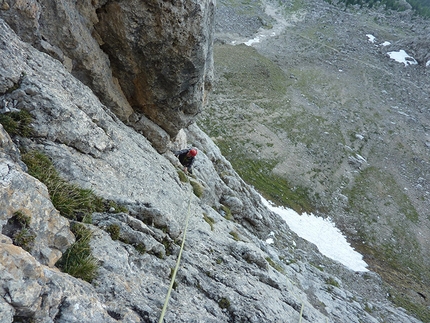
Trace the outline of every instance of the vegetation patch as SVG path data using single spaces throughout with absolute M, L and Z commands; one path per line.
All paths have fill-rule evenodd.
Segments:
M 232 221 L 234 220 L 234 218 L 230 209 L 230 208 L 224 205 L 221 205 L 221 209 L 220 212 L 222 216 L 224 216 L 225 219 Z
M 197 181 L 193 180 L 190 180 L 190 183 L 193 189 L 194 194 L 198 197 L 201 198 L 204 192 L 204 189 L 202 185 Z
M 286 206 L 293 209 L 300 214 L 304 212 L 311 213 L 316 211 L 316 207 L 312 201 L 310 190 L 304 187 L 292 186 L 287 180 L 282 177 L 275 175 L 272 171 L 276 165 L 276 160 L 252 159 L 245 155 L 237 151 L 229 154 L 229 159 L 234 168 L 245 181 L 252 185 L 267 199 L 278 205 Z M 229 149 L 222 145 L 219 145 L 223 153 Z
M 381 7 L 387 10 L 399 11 L 400 12 L 408 10 L 410 5 L 417 14 L 422 16 L 426 18 L 430 18 L 430 2 L 426 0 L 409 0 L 404 2 L 396 0 L 342 0 L 335 0 L 337 1 L 330 0 L 326 0 L 329 4 L 343 3 L 347 6 L 354 6 L 358 5 L 360 8 L 365 7 L 371 8 L 376 7 Z
M 91 230 L 87 228 L 84 224 L 73 222 L 71 226 L 71 230 L 74 234 L 77 241 L 68 248 L 56 265 L 63 271 L 77 278 L 80 278 L 90 283 L 97 276 L 98 264 L 97 259 L 92 256 L 90 245 L 92 234 Z
M 8 219 L 7 223 L 3 226 L 2 231 L 3 234 L 10 237 L 15 245 L 20 247 L 29 252 L 31 251 L 34 246 L 34 241 L 36 237 L 36 234 L 32 228 L 30 228 L 31 217 L 26 215 L 21 211 L 16 211 L 12 217 Z
M 0 115 L 0 122 L 3 126 L 6 131 L 10 136 L 19 135 L 23 137 L 29 137 L 32 135 L 33 131 L 30 125 L 32 121 L 32 117 L 28 111 L 24 110 L 20 110 L 19 112 L 8 112 Z
M 91 189 L 81 189 L 78 185 L 70 183 L 63 179 L 56 170 L 48 156 L 38 151 L 32 150 L 22 154 L 22 160 L 27 165 L 29 174 L 38 179 L 46 185 L 54 207 L 64 216 L 72 220 L 88 222 L 93 212 L 109 212 L 113 210 L 117 212 L 127 211 L 126 208 L 119 206 L 115 202 L 103 199 L 95 195 Z
M 187 175 L 181 170 L 179 170 L 177 171 L 180 181 L 185 183 L 189 181 L 188 180 Z
M 218 304 L 220 308 L 225 309 L 229 308 L 231 304 L 230 305 L 230 300 L 228 298 L 224 297 L 219 300 Z
M 390 300 L 396 305 L 403 308 L 409 312 L 409 313 L 413 313 L 414 316 L 423 322 L 430 322 L 430 312 L 429 307 L 425 305 L 418 302 L 413 301 L 409 298 L 405 296 L 405 295 L 394 290 L 390 290 Z
M 285 74 L 277 65 L 267 58 L 261 55 L 252 47 L 244 45 L 239 45 L 235 46 L 229 45 L 218 45 L 214 47 L 214 55 L 219 72 L 224 76 L 225 87 L 230 87 L 232 92 L 233 91 L 240 95 L 250 95 L 250 99 L 284 96 L 287 86 L 293 82 L 286 78 Z
M 266 260 L 269 264 L 269 265 L 279 272 L 283 274 L 285 274 L 285 272 L 283 268 L 280 264 L 277 263 L 269 257 L 264 258 L 266 259 Z
M 235 241 L 239 241 L 240 239 L 239 234 L 235 231 L 230 231 L 229 233 Z
M 328 277 L 330 278 L 327 278 L 325 282 L 326 282 L 326 284 L 339 288 L 340 286 L 337 280 L 332 277 Z
M 134 245 L 134 248 L 142 255 L 146 253 L 147 251 L 145 245 L 141 243 Z
M 203 219 L 210 225 L 211 231 L 213 231 L 215 222 L 213 218 L 209 216 L 205 213 L 203 215 Z
M 110 224 L 106 229 L 106 230 L 110 235 L 112 240 L 118 240 L 120 236 L 120 226 L 117 224 Z
M 387 206 L 391 205 L 393 212 L 403 214 L 405 218 L 414 223 L 417 223 L 419 219 L 419 214 L 405 193 L 398 185 L 392 175 L 384 171 L 372 166 L 365 169 L 356 177 L 354 184 L 351 188 L 344 190 L 344 194 L 348 196 L 349 210 L 363 215 L 367 218 L 379 212 L 375 202 L 382 203 Z

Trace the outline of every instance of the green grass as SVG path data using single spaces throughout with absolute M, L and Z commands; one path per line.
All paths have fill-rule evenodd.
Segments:
M 120 237 L 120 233 L 121 229 L 119 225 L 117 224 L 110 224 L 106 229 L 106 233 L 107 231 L 110 235 L 112 240 L 118 240 Z
M 205 213 L 203 215 L 203 219 L 210 225 L 211 231 L 213 231 L 215 222 L 213 218 L 209 216 Z
M 27 227 L 30 225 L 31 221 L 31 216 L 29 216 L 25 215 L 22 211 L 16 211 L 14 214 L 15 219 L 20 223 L 22 227 Z
M 336 287 L 338 287 L 339 289 L 340 286 L 337 280 L 336 280 L 332 277 L 328 277 L 330 278 L 327 278 L 325 282 L 326 282 L 326 284 Z
M 229 88 L 229 90 L 237 93 L 237 95 L 249 95 L 249 100 L 260 98 L 275 97 L 279 98 L 284 96 L 288 85 L 292 84 L 292 81 L 286 78 L 285 73 L 275 64 L 270 60 L 259 54 L 254 48 L 244 45 L 233 46 L 229 45 L 219 45 L 214 47 L 214 56 L 216 60 L 218 73 L 223 74 L 224 78 L 220 87 L 224 86 Z
M 373 214 L 378 214 L 378 209 L 374 202 L 381 203 L 385 205 L 392 205 L 396 213 L 400 213 L 408 220 L 413 223 L 417 223 L 419 219 L 419 214 L 407 196 L 402 189 L 396 182 L 392 175 L 375 167 L 369 167 L 359 173 L 359 174 L 356 178 L 354 184 L 351 188 L 344 190 L 344 194 L 348 195 L 349 207 L 352 212 L 356 212 L 369 218 Z
M 34 230 L 30 226 L 31 220 L 31 216 L 26 215 L 21 211 L 16 211 L 11 218 L 9 218 L 7 222 L 3 227 L 2 233 L 10 237 L 15 245 L 20 247 L 29 252 L 31 251 L 34 246 L 34 241 L 37 236 Z
M 106 200 L 95 195 L 92 190 L 80 188 L 78 185 L 70 183 L 63 179 L 56 170 L 48 156 L 38 151 L 34 150 L 22 153 L 22 159 L 27 165 L 29 174 L 38 179 L 46 185 L 52 202 L 55 208 L 64 216 L 72 220 L 81 221 L 85 223 L 91 223 L 91 215 L 95 212 L 124 212 L 129 213 L 127 209 L 110 200 Z M 96 277 L 98 266 L 96 259 L 92 256 L 89 244 L 92 234 L 90 230 L 80 223 L 74 222 L 70 228 L 75 235 L 76 241 L 63 255 L 61 259 L 57 262 L 57 266 L 65 272 L 73 276 L 90 282 Z M 113 240 L 119 239 L 120 229 L 118 225 L 112 225 L 107 229 Z M 27 235 L 22 235 L 18 237 L 25 242 L 29 239 Z
M 201 198 L 204 192 L 204 189 L 202 185 L 198 182 L 194 180 L 190 180 L 190 183 L 193 189 L 193 193 L 198 197 Z
M 179 170 L 177 171 L 180 181 L 185 183 L 188 182 L 188 178 L 186 174 L 181 170 Z
M 0 114 L 0 122 L 3 126 L 6 131 L 10 136 L 19 135 L 23 137 L 29 137 L 32 135 L 33 131 L 31 127 L 32 118 L 30 113 L 25 110 L 21 110 L 18 112 L 9 112 L 4 114 Z
M 91 249 L 89 244 L 93 233 L 83 224 L 74 222 L 71 227 L 71 229 L 76 238 L 76 242 L 68 248 L 56 265 L 63 271 L 77 278 L 80 278 L 91 283 L 94 278 L 96 277 L 98 268 L 98 262 L 92 255 Z
M 279 176 L 275 175 L 272 171 L 276 164 L 275 160 L 252 159 L 249 157 L 240 153 L 236 154 L 232 154 L 228 148 L 219 145 L 222 151 L 228 158 L 239 175 L 248 183 L 254 186 L 266 199 L 270 200 L 276 204 L 286 206 L 293 209 L 299 213 L 310 213 L 315 212 L 316 208 L 311 199 L 311 193 L 309 189 L 302 187 L 294 187 L 285 179 Z
M 23 228 L 19 230 L 14 234 L 12 239 L 14 244 L 23 248 L 24 250 L 29 251 L 34 247 L 34 241 L 36 237 L 36 234 L 29 228 L 23 227 L 25 228 Z
M 404 283 L 397 277 L 408 277 L 415 276 L 414 281 L 428 281 L 430 274 L 430 270 L 423 265 L 421 259 L 423 253 L 417 238 L 409 233 L 419 222 L 419 214 L 401 187 L 396 182 L 393 176 L 384 170 L 371 166 L 360 172 L 350 187 L 343 192 L 348 198 L 348 212 L 357 216 L 357 230 L 361 240 L 367 242 L 356 246 L 360 253 L 366 255 L 371 259 L 375 259 L 378 264 L 375 268 L 379 268 L 382 262 L 384 269 L 377 272 L 386 280 L 399 287 Z M 389 230 L 389 235 L 393 239 L 381 240 L 377 230 L 383 222 L 385 230 Z M 382 214 L 378 211 L 385 208 L 389 212 Z
M 240 239 L 239 234 L 235 231 L 230 231 L 229 233 L 235 241 L 240 241 Z
M 279 272 L 283 274 L 285 274 L 285 271 L 282 266 L 274 261 L 269 257 L 267 257 L 265 258 L 267 262 L 268 262 L 270 266 Z
M 395 291 L 396 290 L 391 290 L 390 293 L 390 300 L 396 305 L 405 309 L 410 313 L 413 313 L 413 315 L 423 322 L 430 322 L 430 311 L 428 307 L 424 305 L 417 302 L 412 301 L 407 297 L 400 293 Z
M 81 189 L 78 185 L 70 183 L 63 179 L 56 170 L 48 156 L 38 151 L 33 150 L 22 154 L 22 160 L 27 165 L 29 174 L 38 179 L 46 185 L 52 202 L 55 208 L 64 216 L 72 220 L 82 221 L 91 217 L 92 212 L 109 212 L 112 208 L 117 212 L 128 212 L 127 209 L 118 205 L 114 201 L 105 200 L 95 195 L 91 189 Z
M 223 205 L 221 205 L 221 213 L 225 218 L 226 219 L 232 221 L 234 220 L 234 218 L 231 211 L 227 206 Z

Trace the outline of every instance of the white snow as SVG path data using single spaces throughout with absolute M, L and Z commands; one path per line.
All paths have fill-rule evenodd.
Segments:
M 370 34 L 366 34 L 366 35 L 368 38 L 369 42 L 374 43 L 376 39 L 375 36 L 374 36 Z
M 299 236 L 315 244 L 320 252 L 324 255 L 343 264 L 347 267 L 355 271 L 368 271 L 367 266 L 363 259 L 362 255 L 355 251 L 347 241 L 345 237 L 330 219 L 325 219 L 317 217 L 312 214 L 309 215 L 305 213 L 300 215 L 293 210 L 282 207 L 277 207 L 262 197 L 261 198 L 263 203 L 272 211 L 280 215 L 286 222 L 290 228 Z M 272 237 L 267 240 L 272 240 Z
M 397 52 L 390 52 L 386 53 L 390 56 L 390 58 L 395 60 L 400 63 L 404 63 L 406 65 L 404 66 L 410 65 L 414 65 L 418 64 L 416 60 L 412 57 L 407 54 L 404 50 L 400 50 Z
M 391 43 L 387 41 L 384 42 L 380 45 L 384 47 L 386 46 L 389 46 Z
M 262 40 L 261 39 L 265 38 L 265 35 L 259 35 L 255 37 L 256 38 L 251 39 L 244 43 L 244 44 L 248 46 L 252 46 L 254 43 L 258 43 Z
M 274 243 L 274 239 L 272 238 L 268 238 L 266 241 L 267 244 L 273 244 Z
M 426 67 L 429 67 L 430 65 L 430 60 L 426 62 Z

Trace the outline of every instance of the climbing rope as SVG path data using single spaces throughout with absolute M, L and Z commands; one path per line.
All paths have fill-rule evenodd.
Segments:
M 302 301 L 301 311 L 300 312 L 299 323 L 303 322 L 302 321 L 302 318 L 304 306 L 304 304 Z
M 162 311 L 160 316 L 159 323 L 162 323 L 165 315 L 170 297 L 171 291 L 172 291 L 176 276 L 179 267 L 182 254 L 184 247 L 187 230 L 190 216 L 190 212 L 191 196 L 192 189 L 190 189 L 190 194 L 188 203 L 188 207 L 183 237 L 177 261 L 172 276 L 169 288 L 167 293 Z

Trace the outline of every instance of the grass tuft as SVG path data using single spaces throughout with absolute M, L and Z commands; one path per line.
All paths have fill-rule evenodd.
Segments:
M 210 226 L 212 232 L 214 228 L 214 224 L 215 222 L 213 218 L 209 216 L 205 213 L 203 214 L 203 218 Z
M 188 182 L 188 178 L 186 174 L 181 170 L 179 170 L 177 171 L 180 181 L 185 183 Z
M 96 277 L 98 268 L 98 262 L 92 255 L 90 245 L 92 234 L 91 230 L 81 223 L 72 223 L 71 229 L 76 238 L 76 242 L 69 247 L 57 263 L 57 266 L 63 271 L 77 278 L 80 278 L 90 283 Z
M 198 182 L 193 180 L 191 180 L 190 183 L 193 188 L 193 191 L 196 196 L 200 198 L 201 197 L 202 197 L 204 190 L 203 186 Z
M 283 274 L 285 274 L 285 272 L 282 266 L 274 261 L 269 257 L 264 258 L 266 259 L 266 260 L 269 264 L 269 265 L 279 272 Z
M 89 222 L 91 218 L 91 214 L 95 212 L 107 212 L 113 209 L 117 212 L 129 211 L 125 207 L 119 206 L 114 201 L 105 200 L 95 195 L 91 189 L 81 189 L 78 185 L 70 183 L 60 177 L 48 156 L 38 151 L 32 150 L 22 154 L 22 160 L 27 165 L 29 174 L 38 179 L 46 185 L 54 207 L 64 216 L 70 219 L 85 222 Z
M 107 231 L 110 235 L 112 240 L 118 240 L 120 236 L 120 230 L 121 230 L 119 225 L 117 224 L 110 224 L 106 229 L 106 233 Z
M 10 136 L 17 135 L 24 137 L 29 137 L 32 135 L 33 131 L 30 125 L 32 121 L 32 117 L 28 111 L 24 110 L 20 110 L 19 112 L 11 112 L 0 114 L 0 122 L 3 126 L 5 130 L 9 133 Z
M 235 231 L 230 231 L 229 233 L 235 241 L 240 241 L 240 239 L 239 234 Z
M 219 300 L 218 304 L 220 308 L 225 309 L 229 308 L 231 304 L 230 303 L 229 299 L 225 297 L 224 297 Z
M 34 241 L 37 235 L 31 227 L 30 229 L 31 217 L 26 215 L 22 211 L 18 211 L 10 218 L 9 218 L 7 222 L 3 227 L 2 233 L 10 237 L 15 245 L 20 247 L 29 252 L 31 251 L 34 246 Z

